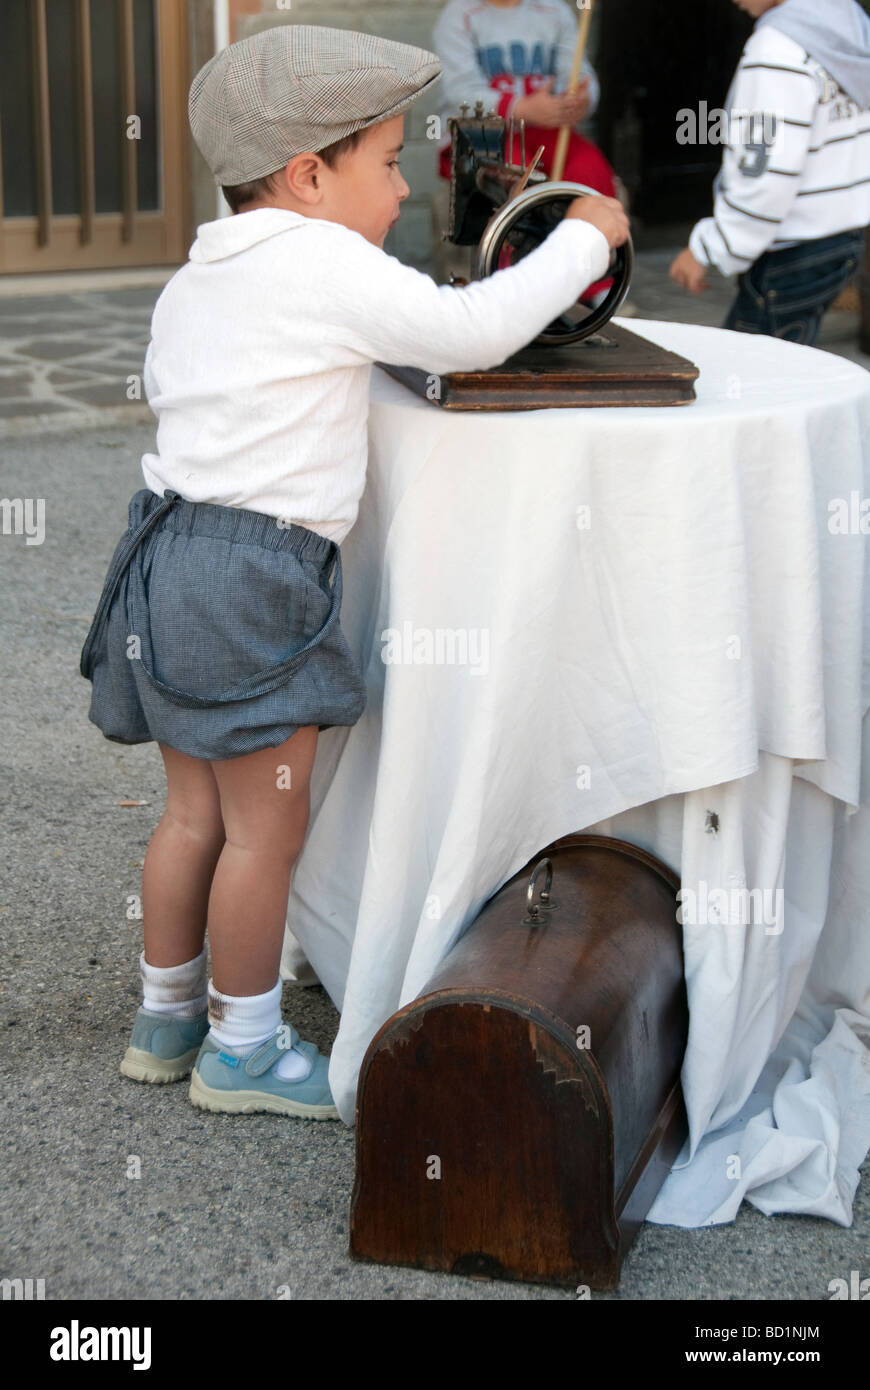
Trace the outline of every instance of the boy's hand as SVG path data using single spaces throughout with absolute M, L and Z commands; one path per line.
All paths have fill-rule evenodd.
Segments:
M 618 199 L 602 196 L 587 195 L 575 198 L 571 201 L 565 214 L 565 219 L 573 218 L 588 221 L 602 232 L 612 249 L 627 242 L 630 232 L 630 223 L 622 205 Z
M 551 128 L 575 124 L 587 114 L 591 101 L 588 90 L 589 79 L 587 75 L 581 79 L 576 91 L 553 95 L 552 88 L 556 79 L 552 77 L 537 91 L 519 99 L 513 109 L 513 116 L 516 120 L 523 119 L 530 124 Z
M 700 294 L 710 288 L 709 282 L 707 278 L 707 267 L 697 261 L 688 246 L 674 260 L 669 271 L 670 277 L 693 294 Z

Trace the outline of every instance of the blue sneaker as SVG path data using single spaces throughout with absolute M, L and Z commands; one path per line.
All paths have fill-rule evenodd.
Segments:
M 120 1072 L 131 1079 L 154 1083 L 166 1083 L 184 1079 L 191 1071 L 203 1040 L 209 1029 L 207 1009 L 201 1014 L 188 1019 L 179 1019 L 167 1014 L 149 1011 L 140 1006 L 135 1019 L 130 1044 L 120 1065 Z
M 197 1107 L 217 1112 L 236 1113 L 266 1112 L 315 1119 L 339 1119 L 328 1083 L 328 1058 L 320 1053 L 315 1044 L 301 1041 L 297 1030 L 286 1024 L 248 1057 L 241 1056 L 236 1048 L 221 1047 L 208 1035 L 203 1041 L 191 1077 L 189 1098 Z M 310 1060 L 309 1075 L 295 1081 L 285 1080 L 274 1074 L 273 1068 L 287 1048 L 292 1048 Z

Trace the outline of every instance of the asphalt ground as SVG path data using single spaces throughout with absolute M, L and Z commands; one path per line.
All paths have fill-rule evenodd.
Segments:
M 142 858 L 163 808 L 163 768 L 155 743 L 128 747 L 109 742 L 87 718 L 91 686 L 78 673 L 79 657 L 114 544 L 126 525 L 126 501 L 141 484 L 140 455 L 154 446 L 151 423 L 84 424 L 0 441 L 0 496 L 45 499 L 44 543 L 28 545 L 23 535 L 0 536 L 3 602 L 0 606 L 0 783 L 3 789 L 2 984 L 0 988 L 0 1073 L 2 1077 L 0 1277 L 43 1279 L 46 1300 L 575 1300 L 572 1289 L 466 1278 L 353 1261 L 348 1254 L 348 1213 L 354 1174 L 354 1132 L 339 1122 L 311 1122 L 266 1115 L 222 1116 L 200 1111 L 188 1102 L 186 1082 L 154 1088 L 125 1079 L 118 1071 L 138 1003 L 141 921 L 127 919 L 127 897 L 139 893 Z M 745 1202 L 733 1224 L 694 1230 L 644 1224 L 626 1260 L 618 1290 L 592 1294 L 592 1300 L 828 1300 L 830 1280 L 869 1274 L 870 1161 L 864 1161 L 850 1229 L 808 1216 L 764 1216 Z M 323 989 L 285 986 L 284 1016 L 327 1052 L 337 1031 L 338 1014 Z

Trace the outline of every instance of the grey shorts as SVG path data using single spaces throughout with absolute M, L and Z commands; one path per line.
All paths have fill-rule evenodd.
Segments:
M 80 661 L 81 674 L 94 684 L 88 718 L 111 740 L 128 744 L 157 740 L 199 759 L 228 759 L 282 743 L 301 727 L 315 725 L 322 729 L 355 724 L 365 709 L 366 690 L 362 672 L 340 627 L 341 555 L 338 544 L 304 527 L 249 510 L 188 501 L 169 489 L 163 497 L 144 487 L 129 502 L 129 528 L 117 544 Z

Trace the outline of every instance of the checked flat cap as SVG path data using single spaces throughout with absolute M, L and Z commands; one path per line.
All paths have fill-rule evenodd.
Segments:
M 199 69 L 190 87 L 188 107 L 192 135 L 219 185 L 232 186 L 275 172 L 300 152 L 316 152 L 356 131 L 400 114 L 439 79 L 442 67 L 436 55 L 420 48 L 353 31 L 297 24 L 275 26 L 224 48 Z

